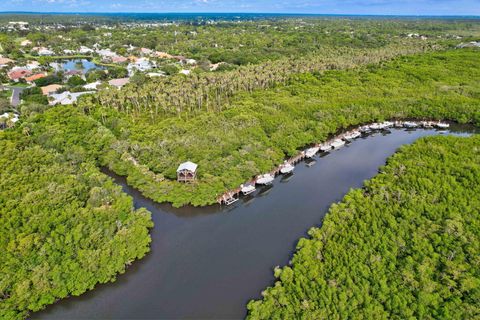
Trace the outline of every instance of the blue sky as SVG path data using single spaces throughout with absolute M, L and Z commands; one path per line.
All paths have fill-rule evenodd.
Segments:
M 51 12 L 188 12 L 258 12 L 293 13 L 353 14 L 425 15 L 480 15 L 480 0 L 336 0 L 249 0 L 0 0 L 0 11 L 28 11 Z

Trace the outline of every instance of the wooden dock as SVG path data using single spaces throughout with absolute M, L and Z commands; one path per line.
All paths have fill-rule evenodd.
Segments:
M 405 128 L 407 123 L 413 123 L 417 124 L 419 128 L 423 128 L 427 129 L 432 128 L 444 128 L 449 124 L 438 121 L 427 121 L 397 121 L 391 122 L 391 125 L 371 130 L 372 132 L 386 130 L 393 127 L 400 128 Z M 220 204 L 229 205 L 239 200 L 242 188 L 240 187 L 228 191 L 217 197 L 217 202 Z M 310 148 L 315 147 L 320 147 L 324 145 L 331 145 L 334 141 L 340 139 L 345 141 L 344 137 L 354 131 L 360 131 L 361 126 L 362 127 L 378 126 L 378 123 L 372 123 L 365 125 L 360 125 L 345 132 L 338 134 L 322 143 L 316 143 L 310 146 Z M 286 160 L 281 164 L 277 166 L 268 173 L 274 177 L 278 175 L 283 166 L 288 163 L 293 166 L 306 159 L 306 155 L 305 151 L 301 151 L 296 155 Z M 257 181 L 257 177 L 254 178 L 244 184 L 251 184 L 255 185 Z

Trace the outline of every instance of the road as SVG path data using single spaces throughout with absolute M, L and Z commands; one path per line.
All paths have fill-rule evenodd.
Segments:
M 7 86 L 5 87 L 11 90 L 12 90 L 11 103 L 11 105 L 15 107 L 19 105 L 20 103 L 20 95 L 23 90 L 25 90 L 25 87 L 17 87 Z

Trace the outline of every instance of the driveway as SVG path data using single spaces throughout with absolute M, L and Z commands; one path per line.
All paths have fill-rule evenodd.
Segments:
M 20 95 L 22 91 L 26 89 L 25 87 L 18 87 L 4 86 L 7 88 L 11 90 L 12 90 L 11 103 L 11 105 L 15 107 L 19 105 L 20 103 Z

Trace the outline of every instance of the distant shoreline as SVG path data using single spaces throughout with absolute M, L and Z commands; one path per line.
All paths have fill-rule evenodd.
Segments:
M 376 14 L 336 14 L 286 13 L 262 12 L 154 12 L 150 13 L 146 12 L 57 12 L 13 11 L 0 11 L 0 15 L 72 15 L 89 16 L 132 17 L 144 19 L 159 18 L 169 18 L 173 17 L 180 18 L 205 17 L 236 18 L 236 19 L 247 18 L 282 17 L 331 17 L 366 18 L 386 18 L 409 19 L 480 19 L 480 15 L 398 15 Z

